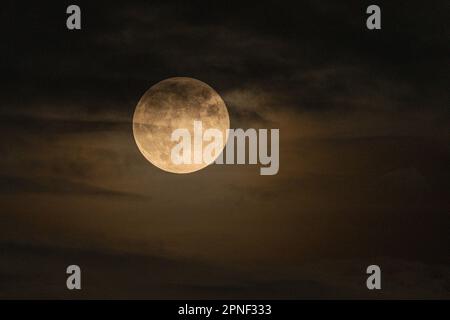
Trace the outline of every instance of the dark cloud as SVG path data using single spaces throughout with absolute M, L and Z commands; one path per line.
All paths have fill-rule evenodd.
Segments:
M 126 100 L 134 99 L 151 85 L 167 77 L 189 75 L 200 79 L 221 90 L 228 90 L 250 84 L 281 93 L 294 102 L 297 108 L 312 110 L 337 107 L 342 109 L 345 104 L 336 105 L 336 100 L 352 100 L 361 95 L 371 96 L 384 95 L 388 89 L 409 107 L 437 102 L 439 108 L 448 96 L 445 89 L 447 80 L 446 63 L 445 10 L 445 2 L 438 2 L 436 6 L 427 6 L 411 3 L 407 6 L 384 3 L 383 29 L 375 35 L 364 28 L 365 4 L 357 1 L 339 5 L 329 2 L 318 5 L 310 1 L 277 6 L 263 2 L 256 7 L 250 4 L 232 3 L 225 5 L 204 3 L 199 7 L 181 2 L 162 3 L 80 4 L 83 8 L 84 28 L 78 33 L 67 34 L 60 12 L 65 9 L 63 4 L 56 6 L 37 4 L 22 10 L 19 4 L 10 4 L 6 11 L 19 12 L 25 22 L 19 25 L 7 17 L 2 21 L 7 27 L 18 30 L 5 39 L 7 46 L 16 50 L 5 53 L 5 72 L 11 77 L 6 86 L 16 89 L 6 91 L 22 98 L 48 96 L 50 87 L 52 97 L 65 97 L 76 101 L 98 99 Z M 420 14 L 420 27 L 415 21 Z M 395 90 L 388 88 L 394 83 Z M 42 19 L 35 18 L 38 12 Z M 399 89 L 398 84 L 408 89 Z
M 2 132 L 8 132 L 14 130 L 23 134 L 35 134 L 37 133 L 49 135 L 60 134 L 66 134 L 84 132 L 91 132 L 104 131 L 108 132 L 113 131 L 124 131 L 130 128 L 130 123 L 126 121 L 102 119 L 103 120 L 76 119 L 77 115 L 70 116 L 67 118 L 57 118 L 46 115 L 38 117 L 30 115 L 2 115 L 1 118 Z
M 78 196 L 81 195 L 92 196 L 117 197 L 130 198 L 136 200 L 143 198 L 141 195 L 126 192 L 110 190 L 108 189 L 80 182 L 72 181 L 60 178 L 40 177 L 21 177 L 0 175 L 0 194 L 4 195 L 28 193 L 46 193 L 56 195 L 64 195 L 62 194 Z
M 365 260 L 350 260 L 318 261 L 299 267 L 296 271 L 272 272 L 272 279 L 268 280 L 266 270 L 260 269 L 251 274 L 246 271 L 227 268 L 197 260 L 188 261 L 180 258 L 169 258 L 160 253 L 152 253 L 142 255 L 53 246 L 38 246 L 23 243 L 19 244 L 3 243 L 0 247 L 0 255 L 2 259 L 0 266 L 0 278 L 2 282 L 0 297 L 5 298 L 136 298 L 142 299 L 155 298 L 210 298 L 241 298 L 277 298 L 298 299 L 331 298 L 337 295 L 348 298 L 362 297 L 369 298 L 445 298 L 450 284 L 450 274 L 443 265 L 424 265 L 420 262 L 394 259 L 384 257 L 380 259 L 383 263 L 383 292 L 370 292 L 360 288 L 359 283 L 365 283 L 365 267 L 371 263 Z M 82 291 L 72 292 L 64 288 L 67 266 L 76 262 L 82 269 Z M 33 261 L 31 270 L 24 267 L 23 261 Z

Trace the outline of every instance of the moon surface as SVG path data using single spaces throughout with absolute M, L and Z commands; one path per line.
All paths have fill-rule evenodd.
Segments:
M 164 80 L 156 84 L 146 91 L 136 106 L 133 119 L 133 133 L 137 146 L 146 159 L 157 167 L 168 172 L 177 173 L 188 173 L 197 171 L 209 165 L 212 161 L 208 163 L 202 161 L 202 163 L 178 164 L 173 163 L 171 159 L 172 148 L 180 142 L 171 141 L 171 135 L 174 130 L 185 127 L 191 133 L 191 145 L 193 149 L 194 139 L 194 121 L 202 121 L 203 132 L 208 129 L 219 129 L 222 133 L 223 141 L 221 151 L 227 142 L 227 129 L 231 126 L 226 105 L 218 93 L 204 82 L 189 77 L 177 77 Z M 209 142 L 202 142 L 203 149 Z

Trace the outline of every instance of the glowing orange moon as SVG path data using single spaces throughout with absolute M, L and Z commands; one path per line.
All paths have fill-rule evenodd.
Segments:
M 207 166 L 212 162 L 196 164 L 174 164 L 171 159 L 171 150 L 178 143 L 171 140 L 171 134 L 175 129 L 184 128 L 188 129 L 192 137 L 194 137 L 193 125 L 194 121 L 202 121 L 203 131 L 212 128 L 222 131 L 223 137 L 227 137 L 227 129 L 231 126 L 226 105 L 218 93 L 205 83 L 195 79 L 186 77 L 176 77 L 164 80 L 156 84 L 146 91 L 138 103 L 135 110 L 133 120 L 133 132 L 136 143 L 140 151 L 149 162 L 163 170 L 174 173 L 188 173 L 197 171 Z M 223 140 L 222 150 L 226 143 L 226 139 Z

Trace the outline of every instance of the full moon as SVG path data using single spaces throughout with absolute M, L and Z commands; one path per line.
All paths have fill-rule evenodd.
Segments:
M 226 145 L 227 137 L 227 129 L 231 126 L 226 105 L 218 93 L 204 82 L 189 77 L 176 77 L 164 80 L 156 84 L 146 91 L 136 106 L 133 119 L 133 132 L 136 143 L 140 151 L 147 160 L 157 167 L 168 172 L 181 174 L 199 171 L 214 161 L 207 162 L 186 164 L 174 164 L 171 159 L 171 152 L 177 141 L 171 141 L 171 135 L 174 130 L 182 128 L 189 130 L 192 138 L 192 148 L 194 143 L 194 132 L 193 125 L 194 121 L 202 121 L 203 131 L 211 128 L 220 130 L 224 138 L 221 149 Z

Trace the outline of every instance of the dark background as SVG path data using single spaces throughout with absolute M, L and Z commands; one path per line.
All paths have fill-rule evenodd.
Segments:
M 358 1 L 232 2 L 206 1 L 97 2 L 2 2 L 0 14 L 1 38 L 0 143 L 0 298 L 450 298 L 449 136 L 449 5 L 444 1 L 376 1 L 382 12 L 382 30 L 367 30 L 365 9 L 371 2 Z M 280 128 L 280 173 L 275 176 L 259 176 L 259 166 L 212 166 L 191 175 L 172 175 L 151 166 L 138 151 L 132 135 L 132 115 L 139 98 L 153 84 L 173 76 L 193 77 L 209 84 L 221 95 L 228 107 L 232 128 Z M 365 287 L 367 265 L 378 264 L 382 270 L 382 291 L 370 292 Z M 65 268 L 72 263 L 82 268 L 82 291 L 67 291 Z M 82 7 L 82 31 L 66 30 L 66 7 L 72 3 Z

